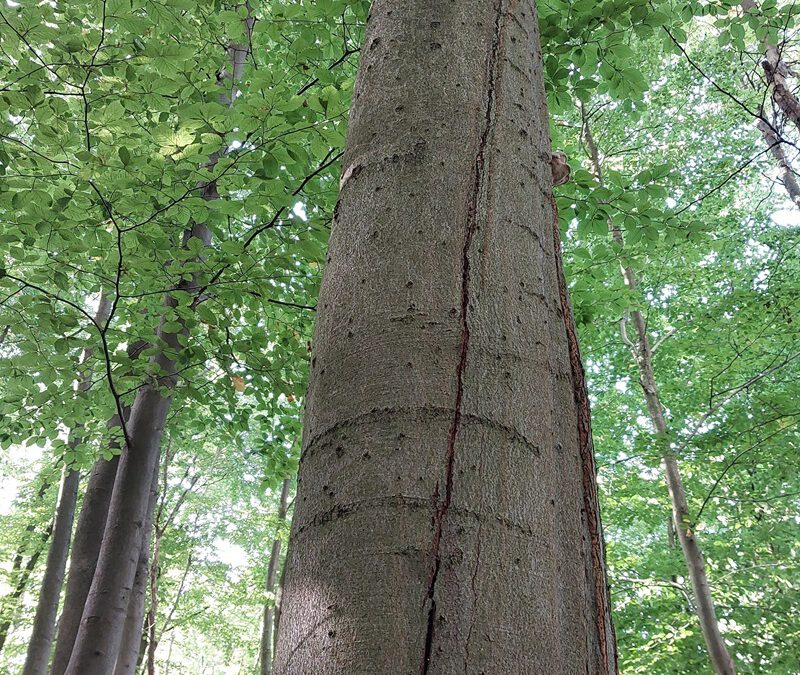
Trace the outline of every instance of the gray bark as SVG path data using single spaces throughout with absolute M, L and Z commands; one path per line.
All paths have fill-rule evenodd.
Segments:
M 149 383 L 138 389 L 126 428 L 126 445 L 121 456 L 110 504 L 107 524 L 95 572 L 83 611 L 80 625 L 66 671 L 67 675 L 106 675 L 112 671 L 118 657 L 139 555 L 141 549 L 151 475 L 159 461 L 161 440 L 172 399 L 171 393 L 177 382 L 176 362 L 162 350 L 151 358 L 163 375 L 156 385 Z M 249 50 L 249 46 L 231 43 L 228 52 L 231 63 L 231 73 L 219 73 L 219 85 L 230 81 L 230 89 L 221 99 L 231 105 L 235 99 L 236 83 L 241 77 Z M 177 338 L 185 329 L 177 333 L 164 330 L 164 317 L 156 332 L 159 344 L 165 344 L 171 353 L 180 354 L 184 351 Z M 205 248 L 210 244 L 211 232 L 206 225 L 196 223 L 184 232 L 183 247 L 193 238 L 200 240 Z M 192 274 L 190 279 L 182 279 L 176 289 L 194 294 L 199 290 L 197 274 Z M 202 199 L 211 200 L 219 198 L 214 181 L 198 186 Z M 249 9 L 244 21 L 249 39 L 254 20 Z M 166 308 L 173 308 L 178 304 L 171 295 L 164 302 Z M 210 157 L 207 168 L 213 168 L 220 155 Z
M 671 503 L 674 525 L 680 542 L 694 594 L 696 610 L 712 665 L 719 675 L 734 675 L 735 669 L 721 633 L 700 547 L 695 536 L 682 479 L 676 457 L 672 454 L 665 441 L 669 431 L 659 394 L 652 361 L 652 350 L 649 340 L 646 321 L 639 309 L 629 312 L 637 334 L 635 343 L 628 338 L 626 317 L 620 322 L 621 338 L 630 349 L 640 374 L 640 382 L 650 417 L 661 443 L 660 454 Z M 598 148 L 585 115 L 583 121 L 583 133 L 590 156 L 594 172 L 600 184 L 604 184 Z M 633 291 L 637 288 L 635 272 L 623 259 L 620 265 L 625 284 Z M 611 220 L 609 224 L 612 237 L 620 248 L 624 249 L 624 234 Z
M 534 2 L 376 0 L 372 6 L 353 104 L 329 256 L 319 302 L 296 505 L 289 549 L 275 669 L 281 675 L 316 673 L 492 673 L 604 674 L 617 672 L 584 396 L 576 346 L 570 342 L 554 237 L 550 143 Z
M 62 675 L 66 669 L 78 630 L 85 601 L 93 577 L 106 524 L 108 509 L 119 460 L 119 456 L 115 456 L 110 460 L 98 460 L 93 467 L 86 490 L 78 520 L 70 560 L 64 605 L 59 622 L 58 632 L 52 668 L 52 675 Z
M 273 541 L 266 577 L 265 589 L 267 594 L 274 594 L 277 575 L 282 545 L 282 538 L 280 530 L 285 522 L 287 515 L 288 502 L 291 480 L 287 478 L 283 482 L 281 491 L 277 523 L 278 533 Z M 269 675 L 273 672 L 272 665 L 272 656 L 274 636 L 274 624 L 275 604 L 273 600 L 267 599 L 264 606 L 260 652 L 260 675 Z
M 52 520 L 36 542 L 36 547 L 23 568 L 23 563 L 31 534 L 35 533 L 36 527 L 35 523 L 29 523 L 25 529 L 22 542 L 17 549 L 14 555 L 8 581 L 11 588 L 7 594 L 0 599 L 0 651 L 2 651 L 6 641 L 21 598 L 25 591 L 32 572 L 52 532 L 53 524 Z M 41 483 L 31 507 L 41 501 L 51 485 L 50 476 L 53 467 L 47 467 L 39 477 Z
M 44 675 L 47 670 L 54 633 L 60 595 L 63 583 L 76 506 L 80 474 L 77 470 L 66 468 L 62 482 L 43 580 L 40 588 L 32 634 L 29 641 L 23 675 Z
M 115 454 L 110 460 L 101 459 L 95 462 L 84 496 L 71 553 L 64 605 L 60 619 L 51 675 L 63 675 L 69 661 L 78 631 L 86 600 L 96 568 L 100 550 L 107 523 L 108 512 L 119 463 L 119 455 Z M 143 341 L 136 341 L 127 348 L 128 357 L 134 359 L 149 345 Z M 121 426 L 119 417 L 115 415 L 108 423 L 110 430 Z M 120 450 L 118 442 L 112 441 L 109 448 L 115 453 Z M 123 412 L 127 420 L 130 416 L 130 407 L 125 407 Z
M 759 120 L 757 125 L 773 158 L 774 158 L 780 172 L 780 180 L 791 200 L 796 206 L 800 207 L 800 185 L 782 146 L 782 142 L 778 137 L 773 128 L 763 120 Z
M 149 498 L 143 530 L 143 539 L 139 554 L 129 606 L 123 630 L 123 635 L 118 658 L 114 671 L 114 675 L 129 675 L 135 673 L 139 659 L 140 650 L 142 646 L 142 635 L 146 592 L 149 567 L 150 540 L 152 531 L 153 517 L 158 491 L 158 465 L 156 465 L 151 481 Z
M 778 107 L 794 125 L 800 128 L 800 103 L 787 85 L 786 77 L 789 73 L 788 67 L 782 59 L 779 51 L 776 46 L 764 40 L 765 58 L 762 64 L 768 83 L 772 88 L 772 97 Z M 757 126 L 779 169 L 782 182 L 792 202 L 800 208 L 800 186 L 790 161 L 786 156 L 782 146 L 783 140 L 779 136 L 775 127 L 762 118 L 757 121 Z M 758 6 L 755 0 L 741 0 L 741 6 L 746 13 L 757 11 Z

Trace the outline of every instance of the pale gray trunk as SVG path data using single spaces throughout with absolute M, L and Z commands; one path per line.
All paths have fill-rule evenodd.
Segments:
M 765 58 L 762 64 L 768 83 L 772 88 L 772 97 L 778 107 L 793 124 L 800 129 L 800 103 L 787 85 L 786 77 L 789 73 L 788 67 L 782 59 L 779 51 L 775 45 L 764 39 Z M 796 174 L 782 147 L 783 139 L 779 137 L 776 128 L 764 119 L 759 119 L 756 124 L 780 170 L 781 181 L 793 203 L 800 208 L 800 187 L 798 183 Z M 758 6 L 755 0 L 741 0 L 741 6 L 746 13 L 756 11 Z
M 158 371 L 167 375 L 160 377 L 157 385 L 149 383 L 138 389 L 126 426 L 126 446 L 120 459 L 109 510 L 107 524 L 95 572 L 83 611 L 80 625 L 66 671 L 67 675 L 106 675 L 112 671 L 118 657 L 143 536 L 143 525 L 146 515 L 150 482 L 160 455 L 160 444 L 171 403 L 171 393 L 177 382 L 176 362 L 163 351 L 151 357 Z M 217 82 L 221 85 L 230 80 L 230 89 L 221 99 L 231 105 L 235 99 L 236 83 L 241 76 L 250 46 L 231 43 L 228 49 L 232 72 L 219 74 Z M 170 332 L 164 330 L 163 316 L 157 331 L 158 344 L 164 342 L 171 353 L 180 354 L 184 351 L 177 337 L 186 331 Z M 193 238 L 202 242 L 204 248 L 210 244 L 211 232 L 207 225 L 195 223 L 183 236 L 183 248 Z M 191 279 L 182 279 L 176 289 L 194 294 L 199 290 L 197 274 L 193 274 Z M 200 185 L 198 189 L 203 199 L 214 200 L 219 198 L 214 181 Z M 244 22 L 249 39 L 254 20 L 248 7 Z M 164 302 L 166 308 L 173 308 L 178 304 L 171 295 Z M 220 155 L 214 154 L 205 168 L 213 168 Z
M 8 583 L 11 587 L 8 593 L 0 599 L 0 652 L 3 649 L 21 598 L 25 591 L 32 572 L 52 532 L 53 522 L 51 521 L 44 532 L 36 543 L 36 547 L 23 568 L 24 557 L 29 544 L 28 540 L 31 534 L 35 533 L 36 527 L 35 523 L 29 523 L 25 529 L 22 542 L 18 547 L 13 558 Z M 29 504 L 32 508 L 40 502 L 51 485 L 49 476 L 53 468 L 48 466 L 40 474 L 38 478 L 41 482 L 35 498 L 36 502 Z
M 148 384 L 138 390 L 127 425 L 128 442 L 120 459 L 108 512 L 108 518 L 95 572 L 86 600 L 78 632 L 66 672 L 70 675 L 106 675 L 112 671 L 118 655 L 142 541 L 151 477 L 158 460 L 161 438 L 171 399 L 165 393 L 171 391 L 176 382 L 175 363 L 162 353 L 153 357 L 163 372 L 171 374 L 160 379 L 160 389 Z M 175 335 L 159 329 L 157 337 L 179 353 L 180 347 Z
M 700 548 L 695 536 L 680 472 L 676 459 L 670 452 L 665 440 L 668 434 L 668 429 L 659 395 L 652 362 L 652 351 L 649 341 L 646 321 L 640 310 L 633 310 L 630 315 L 636 331 L 636 343 L 631 342 L 627 333 L 627 318 L 620 322 L 621 336 L 635 358 L 640 375 L 640 382 L 649 414 L 660 443 L 659 451 L 672 506 L 673 519 L 693 588 L 697 613 L 712 665 L 719 675 L 733 675 L 736 671 L 721 634 Z M 598 183 L 604 184 L 598 148 L 585 115 L 583 119 L 583 133 Z M 633 291 L 638 287 L 633 269 L 623 259 L 620 265 L 625 284 Z M 613 238 L 620 248 L 624 248 L 624 237 L 620 229 L 610 220 L 609 227 Z
M 60 595 L 63 583 L 76 505 L 80 475 L 79 471 L 65 468 L 60 490 L 52 536 L 43 578 L 39 593 L 31 637 L 29 641 L 23 675 L 44 675 L 47 670 L 54 633 Z
M 772 127 L 763 120 L 759 120 L 757 125 L 771 154 L 775 160 L 780 172 L 780 180 L 791 200 L 796 206 L 800 207 L 800 185 L 797 180 L 795 173 L 785 153 L 780 140 Z
M 282 529 L 286 520 L 291 479 L 286 478 L 283 482 L 281 491 L 277 523 L 278 532 L 273 542 L 266 577 L 265 590 L 268 595 L 274 594 L 282 544 Z M 272 652 L 274 636 L 274 623 L 275 603 L 273 599 L 268 598 L 264 605 L 262 631 L 260 651 L 260 669 L 261 675 L 272 675 Z
M 115 456 L 110 460 L 99 459 L 94 465 L 86 490 L 78 520 L 75 536 L 71 553 L 64 605 L 60 618 L 51 675 L 62 675 L 66 669 L 78 630 L 86 598 L 94 573 L 106 524 L 107 514 L 117 468 L 119 457 Z
M 95 462 L 84 496 L 71 553 L 64 606 L 60 619 L 51 675 L 62 675 L 66 670 L 75 642 L 89 589 L 94 575 L 107 521 L 108 511 L 119 462 L 119 455 L 115 454 L 110 460 L 101 459 Z M 129 346 L 127 352 L 129 359 L 136 359 L 148 345 L 145 341 L 136 341 Z M 121 426 L 119 418 L 116 414 L 107 424 L 112 432 Z M 119 452 L 120 448 L 118 441 L 112 440 L 109 445 L 111 452 Z M 127 420 L 130 416 L 130 408 L 126 407 L 122 411 Z
M 129 606 L 123 630 L 123 636 L 118 658 L 114 671 L 114 675 L 130 675 L 136 672 L 140 650 L 142 646 L 142 634 L 149 565 L 150 542 L 153 522 L 153 515 L 157 499 L 158 487 L 158 465 L 156 465 L 151 481 L 149 498 L 143 530 L 143 539 L 139 554 Z
M 281 675 L 317 673 L 493 673 L 604 674 L 617 672 L 609 609 L 587 416 L 576 347 L 570 344 L 554 239 L 550 141 L 534 2 L 376 0 L 372 6 L 354 98 L 328 262 L 319 301 L 297 497 L 288 557 L 275 669 Z

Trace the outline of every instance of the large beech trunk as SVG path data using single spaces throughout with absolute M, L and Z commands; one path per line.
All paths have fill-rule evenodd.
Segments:
M 62 480 L 53 529 L 43 580 L 40 588 L 32 634 L 29 641 L 23 675 L 44 675 L 47 671 L 54 634 L 60 596 L 63 583 L 77 501 L 80 474 L 77 470 L 65 468 L 64 476 Z
M 372 7 L 356 86 L 329 258 L 319 302 L 297 496 L 274 671 L 280 675 L 318 673 L 489 673 L 608 674 L 616 671 L 585 394 L 565 289 L 561 283 L 554 234 L 549 136 L 535 6 L 533 0 L 434 2 L 427 0 L 376 0 Z
M 114 671 L 114 675 L 130 675 L 136 672 L 142 641 L 142 635 L 146 592 L 148 579 L 150 543 L 153 523 L 153 517 L 158 491 L 158 464 L 156 464 L 151 480 L 150 492 L 146 515 L 143 527 L 143 537 L 136 568 L 131 596 L 123 630 L 123 636 L 116 665 Z
M 700 547 L 695 535 L 677 460 L 665 443 L 660 450 L 662 464 L 671 502 L 674 526 L 680 542 L 693 590 L 697 613 L 712 665 L 719 675 L 734 675 L 735 668 L 721 633 Z M 623 319 L 620 325 L 622 337 L 630 349 L 640 374 L 640 382 L 651 421 L 662 443 L 669 431 L 659 394 L 653 366 L 653 350 L 650 345 L 645 318 L 638 309 L 629 313 L 636 332 L 635 342 L 631 341 L 627 332 L 627 320 Z M 603 186 L 604 181 L 598 148 L 585 114 L 583 120 L 583 134 L 597 180 Z M 621 270 L 625 284 L 630 290 L 636 290 L 637 282 L 633 268 L 622 259 Z M 621 250 L 625 249 L 624 234 L 611 220 L 609 224 L 612 237 Z
M 281 491 L 278 515 L 278 525 L 279 531 L 272 544 L 266 577 L 265 590 L 267 594 L 274 594 L 282 545 L 282 537 L 280 530 L 283 526 L 287 516 L 288 503 L 291 480 L 287 478 L 283 482 Z M 272 665 L 272 656 L 274 636 L 275 612 L 275 602 L 268 599 L 265 604 L 263 614 L 262 632 L 260 650 L 260 675 L 269 675 L 273 672 Z

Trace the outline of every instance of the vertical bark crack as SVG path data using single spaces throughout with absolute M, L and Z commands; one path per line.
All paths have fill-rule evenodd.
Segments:
M 467 363 L 470 333 L 468 319 L 470 300 L 470 257 L 473 239 L 478 226 L 478 211 L 485 182 L 487 146 L 494 124 L 496 96 L 498 54 L 502 45 L 502 20 L 507 12 L 505 0 L 500 0 L 497 6 L 492 41 L 487 60 L 487 83 L 486 106 L 481 134 L 475 159 L 472 192 L 466 220 L 465 233 L 461 259 L 461 297 L 460 302 L 461 338 L 456 376 L 456 396 L 454 404 L 454 412 L 449 432 L 445 462 L 445 482 L 444 497 L 440 502 L 438 482 L 434 495 L 435 510 L 434 515 L 434 533 L 431 556 L 433 563 L 428 583 L 427 600 L 429 604 L 423 660 L 420 671 L 423 675 L 427 675 L 430 668 L 435 631 L 436 609 L 435 592 L 441 566 L 441 555 L 440 548 L 444 520 L 452 502 L 455 447 L 461 420 L 464 389 L 464 375 Z M 464 649 L 468 655 L 469 635 Z M 475 589 L 476 568 L 473 578 L 473 593 Z
M 578 438 L 582 469 L 584 507 L 589 531 L 597 630 L 602 667 L 601 672 L 609 675 L 617 670 L 610 671 L 609 648 L 615 644 L 613 629 L 608 612 L 608 600 L 604 566 L 603 543 L 595 479 L 595 467 L 592 442 L 590 406 L 573 315 L 563 268 L 558 212 L 554 199 L 552 198 L 555 259 L 561 309 L 567 336 L 569 355 L 578 422 Z

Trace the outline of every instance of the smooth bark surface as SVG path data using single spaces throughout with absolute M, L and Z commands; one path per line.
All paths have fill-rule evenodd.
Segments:
M 264 606 L 260 652 L 260 675 L 269 675 L 273 672 L 272 665 L 272 656 L 274 636 L 274 628 L 275 602 L 268 599 Z M 282 538 L 279 531 L 272 544 L 266 577 L 265 590 L 268 595 L 274 595 L 282 545 Z M 278 529 L 282 528 L 286 519 L 291 479 L 285 479 L 282 485 L 278 515 Z
M 146 516 L 143 528 L 143 539 L 138 559 L 128 611 L 125 621 L 119 655 L 114 671 L 114 675 L 129 675 L 136 672 L 140 651 L 142 647 L 142 634 L 149 565 L 150 542 L 151 538 L 154 511 L 158 493 L 158 465 L 156 465 L 151 481 L 150 492 Z
M 76 470 L 66 469 L 62 480 L 53 529 L 43 580 L 40 588 L 32 634 L 29 641 L 23 675 L 44 675 L 47 671 L 52 643 L 55 631 L 55 624 L 64 577 L 77 501 L 80 473 Z
M 721 633 L 700 547 L 695 537 L 679 467 L 675 457 L 664 443 L 660 450 L 661 458 L 671 502 L 674 524 L 682 550 L 693 589 L 697 615 L 700 623 L 712 665 L 719 675 L 734 675 L 735 668 Z M 653 351 L 649 341 L 646 319 L 638 309 L 629 313 L 636 332 L 635 342 L 630 340 L 627 330 L 627 315 L 620 323 L 621 337 L 630 350 L 640 372 L 640 382 L 650 417 L 657 434 L 664 441 L 669 431 L 659 394 L 652 361 Z M 600 184 L 604 183 L 599 151 L 585 114 L 583 120 L 583 134 L 596 178 Z M 637 288 L 635 272 L 623 259 L 620 265 L 625 285 L 633 291 Z M 620 250 L 624 249 L 624 237 L 621 230 L 613 222 L 609 222 L 610 231 Z
M 534 2 L 379 0 L 373 3 L 356 86 L 329 255 L 319 302 L 297 498 L 289 551 L 275 668 L 280 675 L 318 673 L 544 673 L 565 675 L 615 673 L 616 664 L 594 487 L 594 469 L 565 322 L 553 230 L 551 154 Z
M 110 460 L 101 459 L 95 462 L 88 482 L 79 516 L 71 552 L 64 605 L 59 623 L 51 675 L 62 675 L 66 669 L 78 630 L 87 594 L 94 574 L 106 524 L 108 510 L 119 460 L 119 456 L 115 456 Z

